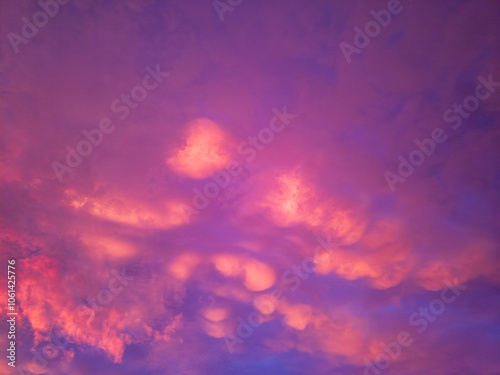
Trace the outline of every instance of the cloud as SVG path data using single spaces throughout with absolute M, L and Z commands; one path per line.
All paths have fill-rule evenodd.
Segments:
M 381 11 L 387 4 L 324 1 L 304 2 L 243 1 L 221 22 L 211 3 L 191 0 L 180 2 L 127 1 L 91 2 L 72 0 L 15 54 L 6 35 L 10 32 L 22 33 L 22 17 L 30 18 L 41 6 L 29 1 L 2 4 L 2 126 L 0 194 L 2 225 L 0 262 L 15 258 L 19 265 L 16 294 L 20 315 L 17 327 L 18 363 L 40 373 L 103 374 L 212 373 L 360 374 L 383 350 L 379 343 L 393 341 L 402 330 L 415 333 L 408 316 L 433 300 L 450 279 L 469 286 L 391 365 L 389 373 L 498 373 L 498 256 L 498 182 L 499 90 L 493 94 L 452 133 L 442 113 L 475 91 L 478 74 L 499 81 L 497 35 L 498 2 L 401 2 L 404 8 L 348 65 L 338 44 L 353 37 L 355 27 L 372 20 L 371 10 Z M 428 138 L 435 127 L 442 127 L 450 137 L 392 194 L 382 174 L 397 167 L 398 155 L 406 156 L 416 147 L 413 140 Z M 50 165 L 66 156 L 65 146 L 76 147 L 86 130 L 95 128 L 103 117 L 110 117 L 117 128 L 60 183 Z M 122 121 L 111 103 L 142 84 L 146 67 L 158 65 L 170 75 Z M 238 147 L 269 125 L 277 107 L 297 116 L 248 162 Z M 242 169 L 197 216 L 191 213 L 193 190 L 202 188 L 234 159 Z M 230 353 L 225 342 L 226 335 L 237 335 L 240 321 L 253 312 L 262 314 L 262 323 Z M 52 360 L 43 357 L 43 349 L 51 343 L 54 335 L 69 343 Z M 33 362 L 33 350 L 48 361 L 44 371 Z M 330 251 L 317 250 L 318 237 L 333 244 Z M 274 290 L 284 291 L 278 304 Z M 304 263 L 315 270 L 299 272 Z
M 186 125 L 188 133 L 186 140 L 186 145 L 175 153 L 172 157 L 168 158 L 167 163 L 178 173 L 194 178 L 205 178 L 217 171 L 225 168 L 230 159 L 228 148 L 229 137 L 212 121 L 205 118 L 197 119 Z

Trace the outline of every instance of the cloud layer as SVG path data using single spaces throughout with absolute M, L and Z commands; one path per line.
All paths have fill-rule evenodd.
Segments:
M 92 2 L 73 0 L 65 4 L 47 1 L 53 14 L 43 24 L 38 3 L 27 1 L 1 4 L 2 54 L 2 176 L 0 181 L 2 222 L 1 262 L 16 258 L 18 272 L 17 369 L 1 360 L 0 372 L 11 374 L 298 374 L 500 374 L 499 265 L 499 145 L 500 93 L 498 2 L 344 1 L 307 1 L 179 2 L 135 1 Z M 398 9 L 363 48 L 358 30 L 366 34 L 376 15 Z M 447 136 L 420 164 L 418 145 L 430 138 L 437 127 Z M 449 109 L 462 119 L 459 128 L 442 116 Z M 340 43 L 347 43 L 358 50 L 347 59 Z M 40 26 L 32 38 L 23 18 Z M 54 172 L 54 161 L 66 169 L 61 178 Z M 473 104 L 478 85 L 485 99 Z M 392 186 L 386 179 L 387 170 L 398 178 Z M 3 333 L 0 346 L 9 347 Z

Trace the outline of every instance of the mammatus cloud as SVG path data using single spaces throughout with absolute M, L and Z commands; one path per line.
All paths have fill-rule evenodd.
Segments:
M 496 1 L 428 2 L 391 0 L 370 4 L 352 1 L 250 1 L 180 2 L 124 1 L 99 2 L 46 0 L 1 3 L 2 126 L 0 194 L 2 276 L 8 260 L 16 260 L 15 368 L 0 360 L 1 374 L 220 374 L 500 374 L 498 334 L 499 241 L 498 198 L 499 79 L 498 22 L 500 7 Z M 0 340 L 3 350 L 11 345 L 5 334 L 8 320 L 2 318 Z M 0 304 L 1 315 L 7 319 L 8 304 Z
M 229 160 L 229 155 L 228 148 L 231 146 L 229 137 L 212 121 L 205 118 L 195 120 L 186 125 L 188 134 L 186 138 L 186 145 L 182 148 L 174 153 L 174 155 L 167 160 L 167 164 L 176 172 L 193 178 L 205 178 L 217 171 L 224 168 Z

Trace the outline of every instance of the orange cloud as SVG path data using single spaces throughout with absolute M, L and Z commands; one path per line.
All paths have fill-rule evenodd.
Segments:
M 244 278 L 244 286 L 251 291 L 261 291 L 267 289 L 273 285 L 276 279 L 275 271 L 269 266 L 264 263 L 248 257 L 225 254 L 217 254 L 212 259 L 217 270 L 225 276 L 239 276 Z
M 210 336 L 216 338 L 221 338 L 228 333 L 228 329 L 225 325 L 218 322 L 217 322 L 206 321 L 202 323 L 202 326 L 206 333 Z
M 168 268 L 170 272 L 173 276 L 179 280 L 183 281 L 189 278 L 192 274 L 196 266 L 201 262 L 201 258 L 195 254 L 181 254 L 171 263 L 169 264 Z
M 229 314 L 227 309 L 222 307 L 209 307 L 202 310 L 201 314 L 205 319 L 201 323 L 202 327 L 209 336 L 217 338 L 221 338 L 229 332 L 230 326 L 232 322 L 227 321 Z
M 206 319 L 213 322 L 219 322 L 227 318 L 228 317 L 228 313 L 227 309 L 223 308 L 206 308 L 202 313 L 202 314 L 205 318 Z
M 253 291 L 261 291 L 267 289 L 273 285 L 276 278 L 274 270 L 269 266 L 261 262 L 252 260 L 244 264 L 245 274 L 245 280 L 244 284 L 248 290 Z
M 272 179 L 272 183 L 268 184 L 257 182 L 266 186 L 262 187 L 264 198 L 256 198 L 259 202 L 257 206 L 268 210 L 270 219 L 278 226 L 284 227 L 302 224 L 309 228 L 314 229 L 333 236 L 336 242 L 348 245 L 360 240 L 365 230 L 365 220 L 357 213 L 350 209 L 343 208 L 330 197 L 321 197 L 314 186 L 306 182 L 298 171 L 282 173 Z
M 288 351 L 293 349 L 308 353 L 314 353 L 323 352 L 332 361 L 332 354 L 344 356 L 351 363 L 360 364 L 364 357 L 364 338 L 367 334 L 361 321 L 350 313 L 341 309 L 325 312 L 308 305 L 302 304 L 291 305 L 285 302 L 279 306 L 279 310 L 285 314 L 284 323 L 295 330 L 295 335 L 291 337 L 271 338 L 265 340 L 266 345 L 276 352 Z
M 288 325 L 288 326 L 300 331 L 304 330 L 311 321 L 312 319 L 312 310 L 310 306 L 302 304 L 291 305 L 287 303 L 279 304 L 278 310 L 285 315 L 283 322 Z
M 323 252 L 319 253 L 313 258 L 317 266 L 316 273 L 325 274 L 332 272 L 349 280 L 353 280 L 368 276 L 371 285 L 379 289 L 385 289 L 399 284 L 409 273 L 413 266 L 414 260 L 408 257 L 409 252 L 409 248 L 402 243 L 394 242 L 382 247 L 376 252 L 362 254 L 345 249 L 339 248 L 333 250 L 329 253 Z
M 273 313 L 276 309 L 276 308 L 280 303 L 280 301 L 274 295 L 270 294 L 260 294 L 254 299 L 253 304 L 256 310 L 265 315 L 269 315 Z
M 446 282 L 457 279 L 459 283 L 465 283 L 466 281 L 479 276 L 484 276 L 494 280 L 498 280 L 498 265 L 491 261 L 495 248 L 494 244 L 486 240 L 478 239 L 464 245 L 462 249 L 457 249 L 457 254 L 454 259 L 437 259 L 429 262 L 424 268 L 420 269 L 417 273 L 420 283 L 425 289 L 436 291 L 446 287 Z
M 74 343 L 89 345 L 101 349 L 116 363 L 121 362 L 125 346 L 133 341 L 131 336 L 125 333 L 127 327 L 135 325 L 133 310 L 126 312 L 107 306 L 97 313 L 95 319 L 90 320 L 90 309 L 86 307 L 79 308 L 74 300 L 75 287 L 81 290 L 82 286 L 74 277 L 69 284 L 69 280 L 59 273 L 55 260 L 44 256 L 37 256 L 20 261 L 24 276 L 17 295 L 19 303 L 23 310 L 23 317 L 29 321 L 34 334 L 34 346 L 45 341 L 50 341 L 50 335 L 52 328 L 59 327 L 62 334 L 67 335 L 69 340 Z M 144 316 L 144 311 L 138 311 L 137 317 Z M 106 285 L 107 280 L 101 284 Z M 95 276 L 99 277 L 98 271 Z M 20 325 L 24 324 L 21 319 Z
M 83 236 L 82 240 L 92 252 L 93 258 L 98 257 L 102 257 L 106 255 L 115 258 L 123 258 L 130 257 L 136 254 L 135 248 L 131 244 L 113 237 L 105 236 Z
M 199 179 L 208 177 L 213 173 L 224 168 L 230 160 L 230 156 L 228 150 L 232 145 L 229 136 L 222 131 L 217 124 L 210 120 L 205 118 L 198 118 L 187 125 L 187 134 L 186 145 L 182 148 L 176 151 L 173 156 L 167 159 L 167 164 L 177 173 L 193 178 Z
M 92 215 L 111 221 L 141 228 L 158 228 L 167 229 L 185 224 L 186 210 L 185 205 L 178 201 L 155 202 L 154 206 L 122 197 L 116 196 L 105 198 L 93 198 L 82 195 L 72 190 L 67 190 L 66 194 L 69 199 L 69 205 L 77 209 L 85 211 Z
M 301 222 L 305 222 L 310 225 L 319 225 L 323 211 L 321 208 L 313 209 L 309 206 L 308 201 L 311 197 L 313 193 L 311 188 L 307 187 L 299 176 L 295 173 L 289 173 L 278 176 L 275 180 L 273 186 L 262 205 L 270 209 L 272 219 L 277 225 L 284 226 L 289 226 L 297 224 Z
M 338 241 L 345 245 L 350 245 L 360 240 L 365 230 L 365 225 L 363 221 L 359 220 L 354 213 L 344 210 L 337 209 L 332 211 L 330 218 L 326 220 L 325 231 L 331 233 Z

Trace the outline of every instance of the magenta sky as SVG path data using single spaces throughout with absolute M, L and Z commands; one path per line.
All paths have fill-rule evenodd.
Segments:
M 193 0 L 171 1 L 40 1 L 27 1 L 1 2 L 1 158 L 0 197 L 2 220 L 0 272 L 4 290 L 8 258 L 17 260 L 17 301 L 16 370 L 3 357 L 0 362 L 1 374 L 100 375 L 364 375 L 496 375 L 500 374 L 500 259 L 499 250 L 500 126 L 500 3 L 496 1 L 359 1 Z M 6 292 L 1 298 L 0 348 L 8 349 Z

